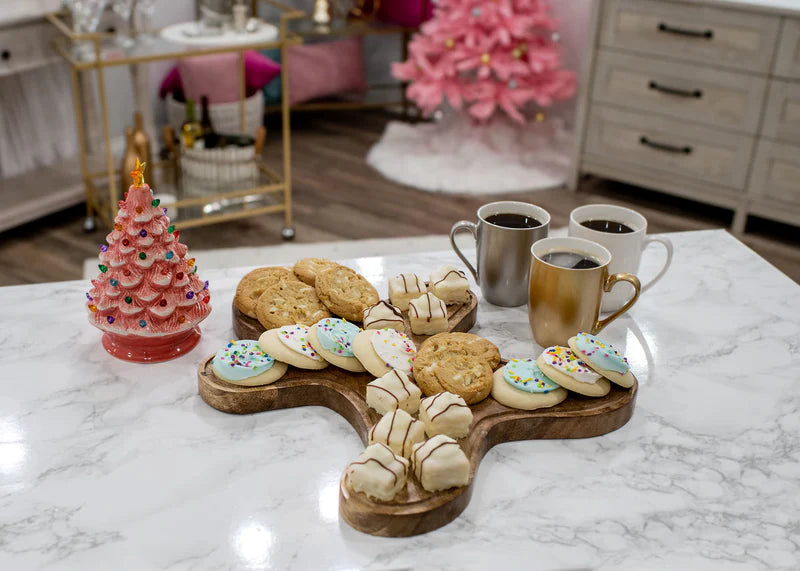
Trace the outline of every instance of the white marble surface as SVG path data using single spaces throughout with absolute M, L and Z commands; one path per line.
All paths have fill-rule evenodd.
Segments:
M 338 481 L 342 468 L 363 449 L 351 426 L 328 409 L 308 408 L 232 417 L 208 407 L 197 395 L 195 365 L 230 337 L 230 299 L 241 270 L 198 271 L 211 282 L 215 306 L 198 349 L 175 361 L 157 365 L 130 364 L 113 359 L 100 348 L 100 334 L 86 323 L 83 306 L 85 282 L 1 288 L 0 369 L 0 569 L 336 569 L 467 568 L 586 569 L 797 569 L 800 565 L 800 288 L 724 231 L 672 234 L 676 249 L 673 267 L 627 316 L 610 326 L 604 336 L 626 352 L 642 386 L 632 421 L 614 433 L 586 440 L 516 442 L 491 449 L 479 469 L 471 504 L 455 522 L 423 536 L 401 539 L 376 538 L 357 532 L 338 520 Z M 496 342 L 506 357 L 536 355 L 524 308 L 502 309 L 480 303 L 477 332 Z M 450 251 L 360 259 L 353 264 L 384 289 L 386 276 L 405 270 L 425 270 L 457 259 Z M 656 254 L 645 259 L 642 276 L 656 270 L 661 261 Z

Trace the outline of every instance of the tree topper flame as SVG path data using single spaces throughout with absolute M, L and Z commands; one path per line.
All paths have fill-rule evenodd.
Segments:
M 144 171 L 147 163 L 141 163 L 137 156 L 135 167 L 130 173 L 130 175 L 132 178 L 134 188 L 138 188 L 144 185 Z

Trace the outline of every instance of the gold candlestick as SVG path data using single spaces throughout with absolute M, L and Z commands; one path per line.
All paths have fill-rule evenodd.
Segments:
M 315 1 L 312 13 L 312 21 L 319 26 L 327 26 L 331 21 L 331 7 L 328 0 L 315 0 Z

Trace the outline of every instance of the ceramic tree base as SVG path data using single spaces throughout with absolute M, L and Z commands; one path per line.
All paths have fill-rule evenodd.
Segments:
M 108 353 L 119 359 L 133 362 L 146 363 L 153 363 L 167 361 L 181 356 L 187 353 L 197 345 L 201 336 L 199 326 L 188 330 L 163 336 L 149 336 L 123 335 L 111 333 L 105 333 L 102 338 L 102 345 Z

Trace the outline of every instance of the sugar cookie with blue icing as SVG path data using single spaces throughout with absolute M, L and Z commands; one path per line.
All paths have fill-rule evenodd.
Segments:
M 592 369 L 616 384 L 625 388 L 629 388 L 633 386 L 636 380 L 626 359 L 611 345 L 588 333 L 582 332 L 569 339 L 568 343 L 574 354 L 576 355 Z
M 544 350 L 537 360 L 537 364 L 542 372 L 553 381 L 567 390 L 589 397 L 602 397 L 610 392 L 610 382 L 597 373 L 581 360 L 567 347 L 555 345 Z
M 497 370 L 493 376 L 492 397 L 503 405 L 516 409 L 529 410 L 551 407 L 561 403 L 567 396 L 567 391 L 542 372 L 534 359 L 511 359 L 505 366 Z
M 309 340 L 309 327 L 301 324 L 296 324 L 267 330 L 259 337 L 258 344 L 263 350 L 278 360 L 289 364 L 298 368 L 316 370 L 327 368 L 328 364 L 319 354 Z
M 231 341 L 224 347 L 219 349 L 212 360 L 212 369 L 217 377 L 229 383 L 242 386 L 258 386 L 272 384 L 284 375 L 288 367 L 285 363 L 278 361 L 261 349 L 256 341 L 251 340 Z
M 337 318 L 324 318 L 309 328 L 308 339 L 311 344 L 323 359 L 336 366 L 352 372 L 363 372 L 367 370 L 354 355 L 352 345 L 355 336 L 361 332 L 361 328 L 343 319 Z

